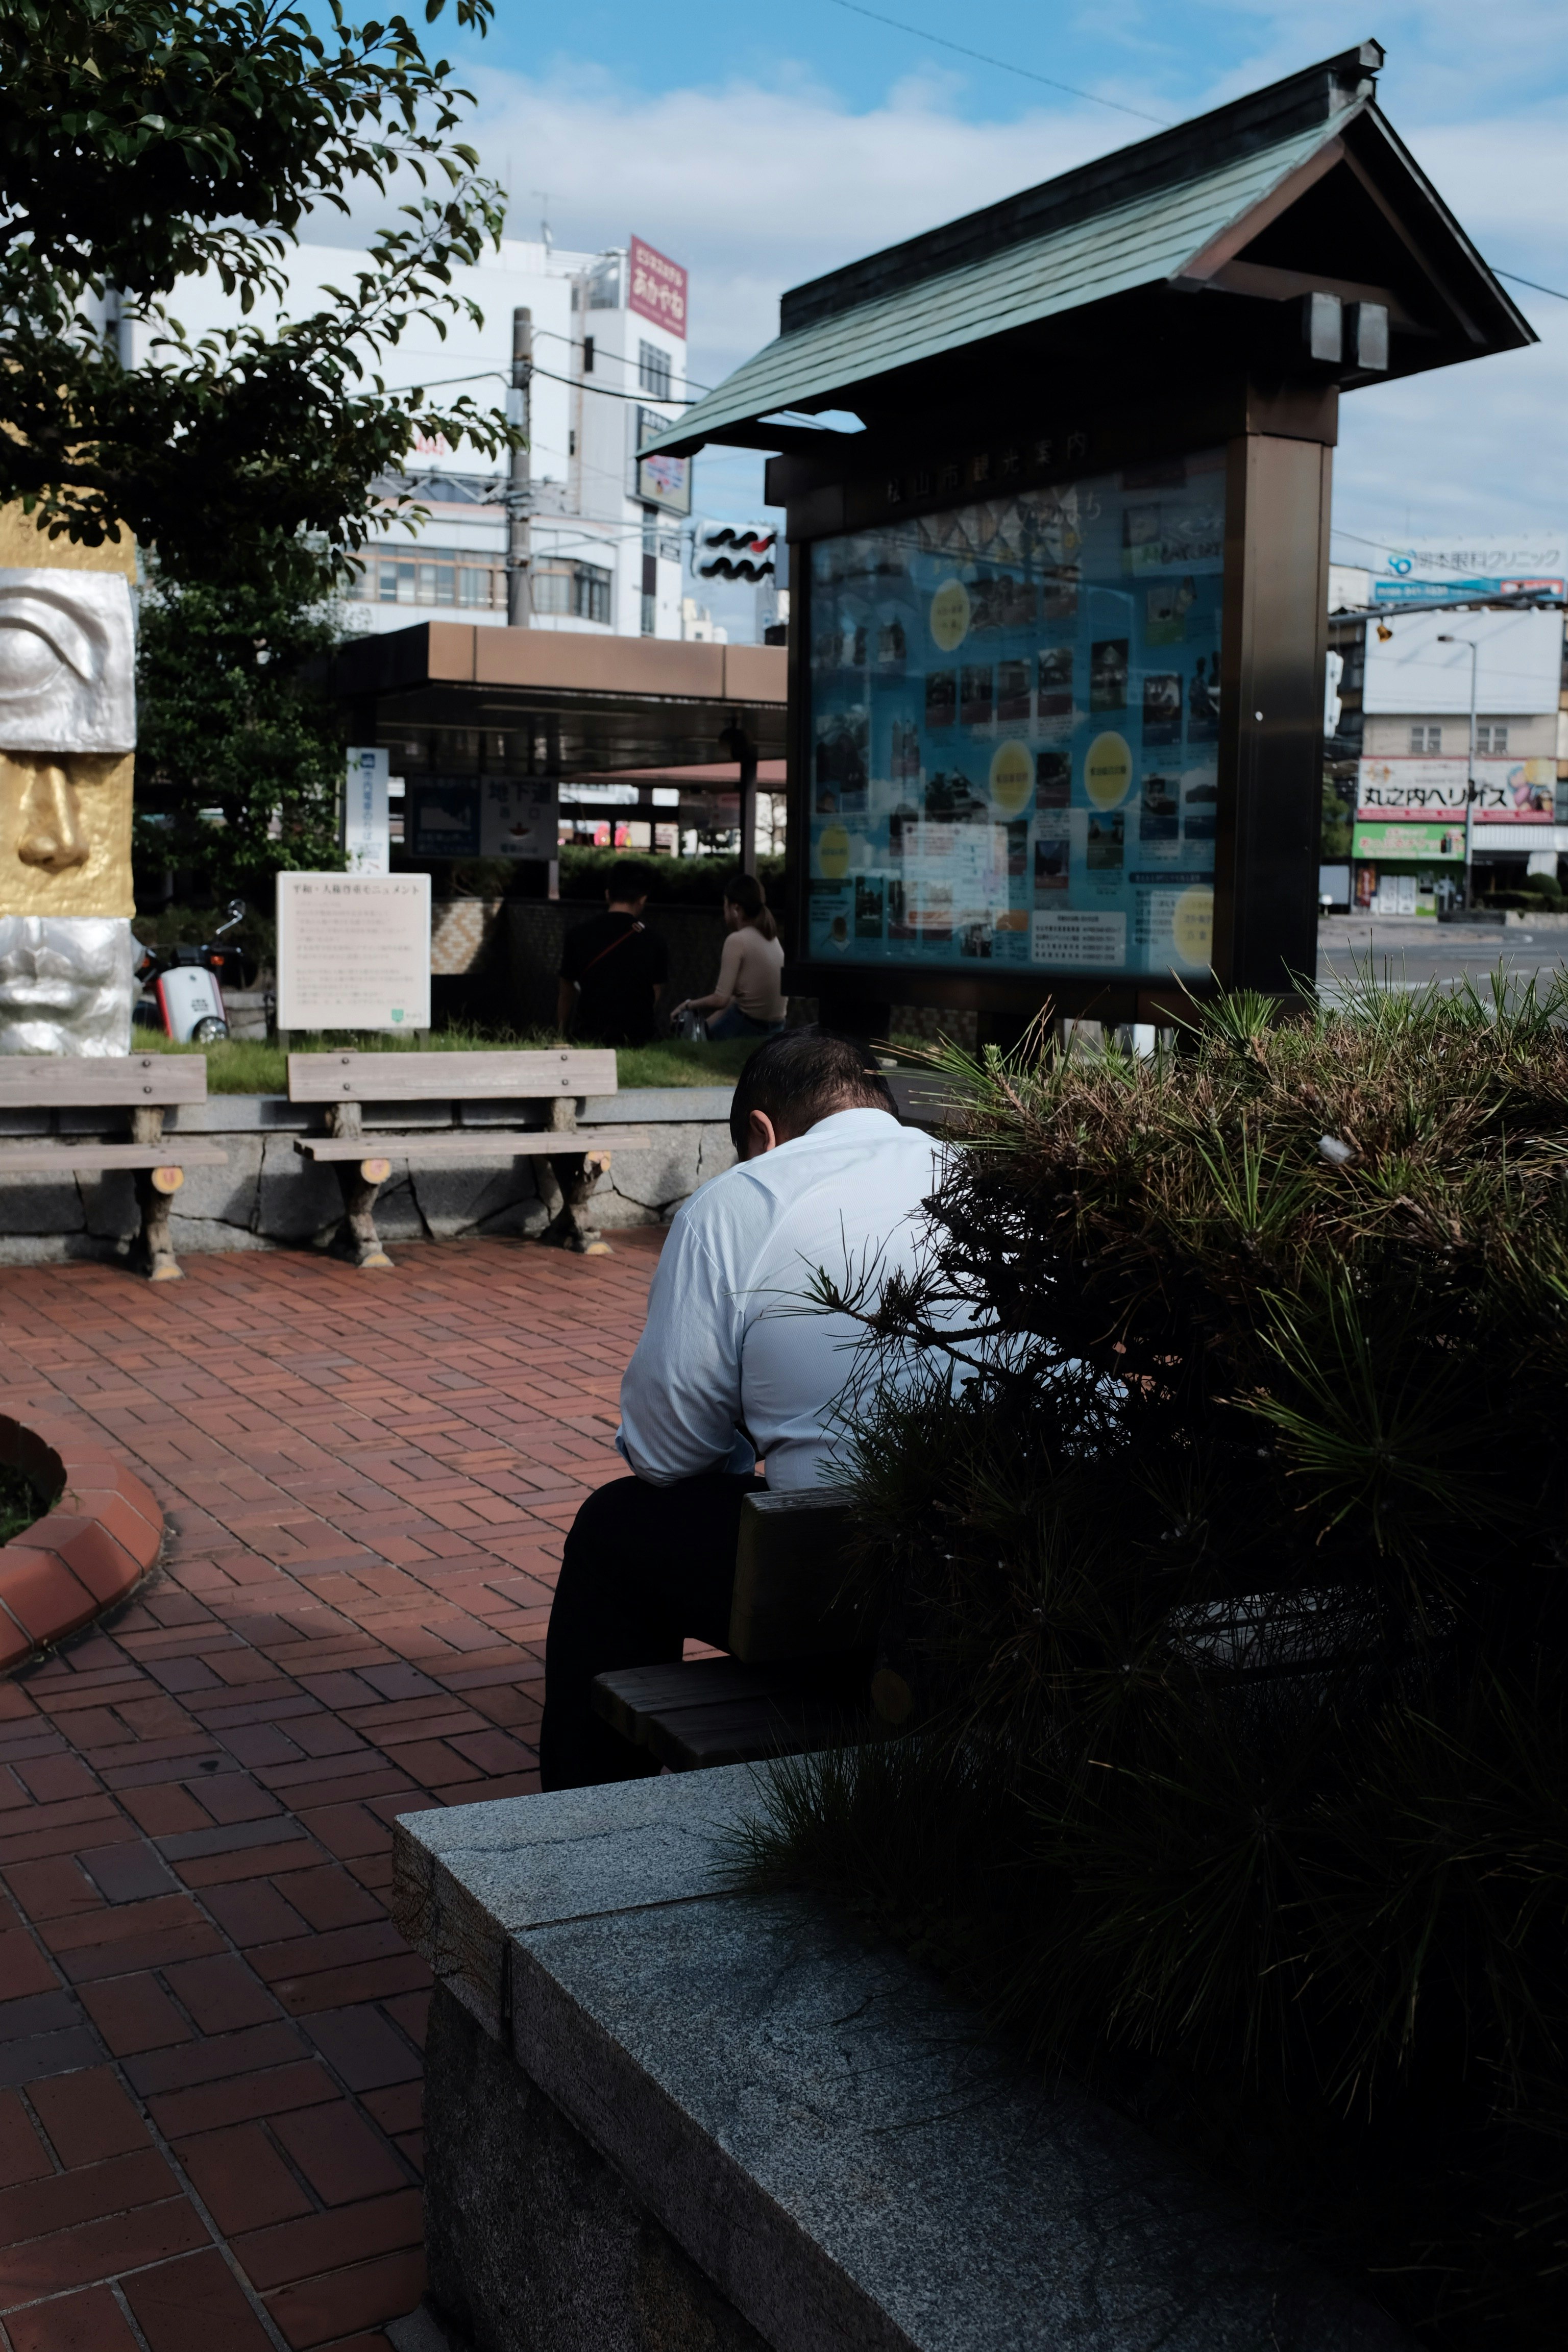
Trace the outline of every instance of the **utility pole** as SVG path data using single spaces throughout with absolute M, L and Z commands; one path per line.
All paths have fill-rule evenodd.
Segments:
M 1451 635 L 1439 635 L 1436 642 L 1467 646 L 1470 656 L 1470 684 L 1468 761 L 1464 848 L 1464 904 L 1468 914 L 1473 905 L 1472 883 L 1473 877 L 1474 818 L 1477 790 L 1475 772 L 1477 748 L 1479 640 Z
M 528 443 L 531 427 L 531 397 L 532 327 L 531 309 L 514 308 L 511 376 L 512 398 L 509 403 L 510 421 L 522 427 L 523 445 L 511 452 L 507 505 L 509 526 L 507 565 L 507 618 L 509 626 L 528 627 L 531 621 L 530 510 L 531 507 L 531 455 Z

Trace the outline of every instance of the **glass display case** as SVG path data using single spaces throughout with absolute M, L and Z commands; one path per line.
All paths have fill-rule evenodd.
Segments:
M 810 815 L 806 953 L 814 966 L 906 966 L 1166 978 L 1206 974 L 1212 960 L 1226 454 L 1216 448 L 1163 462 L 1007 493 L 813 541 L 809 551 L 806 756 Z

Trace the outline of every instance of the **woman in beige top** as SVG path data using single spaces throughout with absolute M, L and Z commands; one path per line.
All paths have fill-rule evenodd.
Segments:
M 710 1014 L 704 1032 L 710 1041 L 772 1034 L 784 1027 L 786 1008 L 781 983 L 784 952 L 761 883 L 753 877 L 740 874 L 726 883 L 723 913 L 726 933 L 715 990 L 707 996 L 691 998 L 675 1009 L 673 1019 L 689 1010 Z

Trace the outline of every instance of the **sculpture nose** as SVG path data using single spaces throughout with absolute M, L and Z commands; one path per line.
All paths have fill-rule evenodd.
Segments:
M 61 766 L 42 762 L 35 768 L 24 793 L 21 835 L 17 854 L 23 863 L 58 873 L 87 863 L 90 848 L 81 825 L 74 785 Z

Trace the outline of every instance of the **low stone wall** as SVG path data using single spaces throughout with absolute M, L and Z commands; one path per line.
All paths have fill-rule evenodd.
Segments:
M 1046 2085 L 912 1964 L 803 1896 L 742 1897 L 723 1886 L 726 1841 L 758 1797 L 751 1767 L 420 1812 L 395 1822 L 395 1916 L 436 1973 L 426 2073 L 426 2242 L 435 2315 L 472 2352 L 1390 2352 L 1409 2341 L 1384 2315 L 1243 2216 L 1128 2121 L 1079 2091 Z
M 294 1150 L 294 1137 L 323 1128 L 320 1107 L 291 1105 L 284 1096 L 220 1096 L 170 1114 L 166 1133 L 213 1136 L 229 1154 L 225 1167 L 190 1170 L 172 1202 L 171 1235 L 176 1253 L 325 1244 L 342 1214 L 342 1197 L 331 1168 L 315 1166 Z M 581 1119 L 585 1137 L 599 1124 L 647 1126 L 653 1135 L 647 1150 L 615 1152 L 609 1177 L 599 1181 L 588 1218 L 605 1229 L 666 1221 L 698 1185 L 733 1161 L 727 1123 L 730 1087 L 635 1089 L 589 1101 Z M 391 1150 L 392 1173 L 377 1202 L 377 1224 L 390 1244 L 479 1234 L 531 1234 L 549 1222 L 536 1186 L 537 1160 L 501 1156 L 409 1169 Z M 129 1173 L 86 1171 L 77 1177 L 0 1174 L 0 1265 L 122 1255 L 140 1223 Z M 379 1134 L 538 1124 L 538 1105 L 503 1102 L 458 1105 L 365 1105 L 365 1128 Z M 0 1111 L 0 1139 L 48 1133 L 89 1139 L 110 1132 L 103 1116 L 89 1111 L 36 1114 Z

